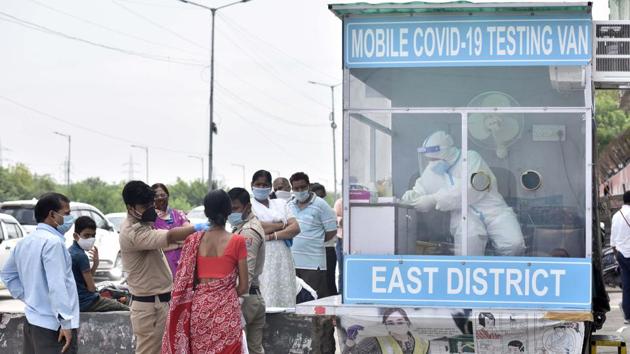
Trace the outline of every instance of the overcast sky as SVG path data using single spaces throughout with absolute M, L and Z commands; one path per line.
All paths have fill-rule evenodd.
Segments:
M 145 179 L 145 152 L 129 145 L 149 146 L 149 182 L 173 182 L 178 176 L 190 180 L 201 178 L 201 162 L 188 155 L 204 156 L 207 171 L 210 11 L 172 0 L 3 0 L 0 9 L 0 141 L 4 166 L 21 162 L 39 174 L 48 174 L 61 182 L 65 181 L 63 166 L 67 153 L 67 140 L 54 131 L 72 136 L 72 180 L 77 181 L 94 175 L 111 182 L 128 179 L 129 161 L 133 157 L 134 178 Z M 255 169 L 266 169 L 287 177 L 294 172 L 303 171 L 332 190 L 332 139 L 328 118 L 331 101 L 329 88 L 307 84 L 308 80 L 330 83 L 341 83 L 341 21 L 328 10 L 326 0 L 254 0 L 217 11 L 215 55 L 215 118 L 219 131 L 214 140 L 214 175 L 231 186 L 242 185 L 244 165 L 248 184 Z M 602 0 L 595 3 L 594 18 L 602 20 L 608 17 L 607 1 Z M 337 91 L 335 104 L 338 123 L 341 127 L 341 90 Z M 341 177 L 341 129 L 337 129 L 339 181 Z M 197 0 L 212 7 L 231 1 Z

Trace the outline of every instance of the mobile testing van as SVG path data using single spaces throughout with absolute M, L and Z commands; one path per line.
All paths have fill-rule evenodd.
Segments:
M 609 306 L 600 271 L 601 243 L 597 227 L 594 158 L 593 74 L 594 30 L 590 3 L 413 3 L 397 4 L 330 4 L 329 9 L 343 21 L 343 272 L 343 295 L 297 305 L 299 314 L 336 316 L 343 353 L 577 353 L 588 351 L 590 334 L 602 323 Z

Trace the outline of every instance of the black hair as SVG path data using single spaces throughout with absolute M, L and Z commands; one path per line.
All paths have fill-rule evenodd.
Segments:
M 306 182 L 306 183 L 310 185 L 310 181 L 308 175 L 303 172 L 295 172 L 290 178 L 290 183 L 292 184 L 296 181 L 302 180 Z
M 77 218 L 74 224 L 75 228 L 74 232 L 78 234 L 80 234 L 83 230 L 88 229 L 96 230 L 97 228 L 95 221 L 90 217 L 88 216 L 79 216 L 81 217 Z
M 310 189 L 312 193 L 318 194 L 317 191 L 319 191 L 323 192 L 323 195 L 326 196 L 326 191 L 325 187 L 322 184 L 315 182 L 311 184 L 310 185 Z
M 253 175 L 251 184 L 252 183 L 253 185 L 257 179 L 262 177 L 266 178 L 270 186 L 272 185 L 272 176 L 270 172 L 265 170 L 257 170 Z
M 229 195 L 223 190 L 215 190 L 208 192 L 204 199 L 204 212 L 206 216 L 215 225 L 223 227 L 226 223 L 227 217 L 231 212 L 231 200 Z
M 250 203 L 250 194 L 244 188 L 236 187 L 229 190 L 228 194 L 230 198 L 232 201 L 237 200 L 244 206 L 245 206 Z
M 623 200 L 624 204 L 630 204 L 630 191 L 625 191 L 627 192 L 624 192 L 623 196 Z
M 145 205 L 150 203 L 154 201 L 155 192 L 145 183 L 141 181 L 135 180 L 127 183 L 124 187 L 122 191 L 122 196 L 125 204 L 130 206 L 139 205 Z
M 481 326 L 485 327 L 489 324 L 488 320 L 496 321 L 495 320 L 495 318 L 493 314 L 488 312 L 481 312 L 478 317 L 479 323 Z
M 517 349 L 521 352 L 524 352 L 524 346 L 522 342 L 518 340 L 513 340 L 508 343 L 508 347 L 512 347 L 519 348 Z
M 382 324 L 386 324 L 387 319 L 394 313 L 397 312 L 403 317 L 408 325 L 411 325 L 411 321 L 410 321 L 406 312 L 401 308 L 387 308 L 383 311 L 382 318 Z
M 159 188 L 161 189 L 165 192 L 167 196 L 170 196 L 170 193 L 168 189 L 164 184 L 160 183 L 156 183 L 152 185 L 151 188 L 153 191 L 157 191 L 155 190 Z
M 51 192 L 42 195 L 37 202 L 34 208 L 35 219 L 39 223 L 43 222 L 48 216 L 51 211 L 59 211 L 62 207 L 62 202 L 68 203 L 69 205 L 70 201 L 65 195 L 59 193 Z

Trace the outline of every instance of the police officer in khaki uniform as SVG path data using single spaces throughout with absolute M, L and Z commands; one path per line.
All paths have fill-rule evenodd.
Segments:
M 191 226 L 180 227 L 169 230 L 156 230 L 152 228 L 153 224 L 157 217 L 154 202 L 154 192 L 148 185 L 141 181 L 130 181 L 123 189 L 122 196 L 127 208 L 128 214 L 121 227 L 119 237 L 120 247 L 124 271 L 128 273 L 127 282 L 132 295 L 131 314 L 131 321 L 133 332 L 136 337 L 136 354 L 154 354 L 160 352 L 162 340 L 168 312 L 173 280 L 172 275 L 166 259 L 161 249 L 173 243 L 184 240 L 196 231 L 208 230 L 208 223 L 202 223 Z
M 233 188 L 228 193 L 232 202 L 232 214 L 228 215 L 228 220 L 234 228 L 234 232 L 241 235 L 246 238 L 249 287 L 249 294 L 244 296 L 241 308 L 246 324 L 245 330 L 247 339 L 247 344 L 249 352 L 253 354 L 260 354 L 264 353 L 264 349 L 262 345 L 263 333 L 263 328 L 265 324 L 265 303 L 263 298 L 260 293 L 259 284 L 259 276 L 263 270 L 265 256 L 264 233 L 261 223 L 251 211 L 250 195 L 244 188 Z

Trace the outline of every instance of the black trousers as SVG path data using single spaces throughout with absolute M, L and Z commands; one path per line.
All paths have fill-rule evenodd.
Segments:
M 59 334 L 59 330 L 56 331 L 29 324 L 26 320 L 24 323 L 24 335 L 23 350 L 24 354 L 60 354 L 65 342 L 66 341 L 58 342 Z M 72 340 L 70 345 L 64 354 L 78 354 L 78 331 L 74 328 L 72 331 Z
M 327 280 L 329 295 L 337 295 L 338 293 L 336 283 L 336 278 L 335 274 L 337 263 L 337 259 L 336 250 L 334 246 L 329 247 L 325 247 L 326 252 L 327 274 Z

